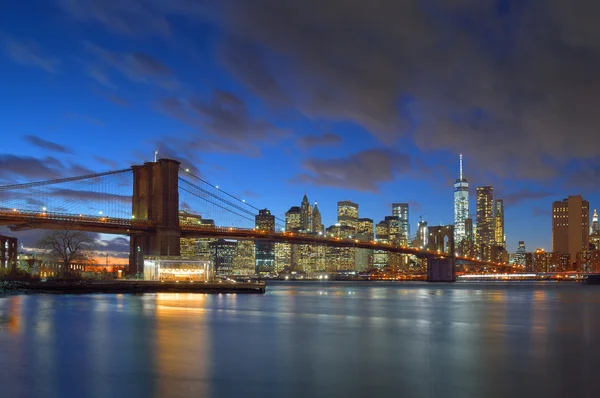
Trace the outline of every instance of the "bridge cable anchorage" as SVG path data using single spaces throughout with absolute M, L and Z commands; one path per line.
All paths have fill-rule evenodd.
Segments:
M 214 205 L 220 208 L 245 219 L 252 222 L 256 221 L 254 219 L 238 213 L 221 205 L 210 200 L 180 186 L 179 189 L 180 189 L 198 198 Z M 217 197 L 217 199 L 221 199 L 219 198 Z
M 207 181 L 185 169 L 181 167 L 179 169 L 197 180 L 221 192 L 225 195 L 230 197 L 235 200 L 257 211 L 262 210 L 246 201 L 235 196 L 221 189 Z M 273 215 L 275 219 L 279 221 L 285 225 L 285 220 Z M 256 212 L 251 214 L 256 215 Z

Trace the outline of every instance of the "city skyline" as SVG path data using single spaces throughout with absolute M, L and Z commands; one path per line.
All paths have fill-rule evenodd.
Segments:
M 517 99 L 501 78 L 504 72 L 491 66 L 504 47 L 483 34 L 495 45 L 483 46 L 468 42 L 460 48 L 476 61 L 470 67 L 489 67 L 460 74 L 449 80 L 435 65 L 462 71 L 450 58 L 427 65 L 410 44 L 381 24 L 380 46 L 357 46 L 355 54 L 340 44 L 340 39 L 328 26 L 353 14 L 358 33 L 372 28 L 368 14 L 354 13 L 354 6 L 348 6 L 347 15 L 326 12 L 317 24 L 324 34 L 319 43 L 298 32 L 310 8 L 299 4 L 295 19 L 299 25 L 280 26 L 268 10 L 278 9 L 277 2 L 266 1 L 259 15 L 247 11 L 251 2 L 240 2 L 238 9 L 214 9 L 180 4 L 181 8 L 159 1 L 151 6 L 143 0 L 134 11 L 109 1 L 87 9 L 72 2 L 33 1 L 26 5 L 11 1 L 0 16 L 0 79 L 7 95 L 0 97 L 6 114 L 0 124 L 4 148 L 0 152 L 0 181 L 5 182 L 40 180 L 125 167 L 153 159 L 156 148 L 160 157 L 174 157 L 210 181 L 281 217 L 305 193 L 318 204 L 325 227 L 335 223 L 337 201 L 350 200 L 360 205 L 360 216 L 372 218 L 376 223 L 390 215 L 392 203 L 408 203 L 412 236 L 421 217 L 431 225 L 446 225 L 454 223 L 452 186 L 457 177 L 456 160 L 460 152 L 465 155 L 464 176 L 470 183 L 470 217 L 475 218 L 475 187 L 493 185 L 495 196 L 504 199 L 506 248 L 513 253 L 521 239 L 531 248 L 551 249 L 551 202 L 572 195 L 583 195 L 590 203 L 590 211 L 599 206 L 597 159 L 593 149 L 598 143 L 596 113 L 581 105 L 576 119 L 569 104 L 526 103 L 533 98 L 546 98 L 547 94 L 564 93 L 564 88 L 544 74 L 522 76 L 530 90 Z M 444 38 L 450 26 L 466 35 L 469 30 L 458 16 L 441 25 L 428 20 L 432 16 L 415 11 L 414 21 L 429 21 L 433 37 Z M 503 43 L 516 52 L 508 57 L 523 71 L 548 68 L 521 52 L 520 42 L 507 38 Z M 524 9 L 511 9 L 519 15 L 511 29 L 547 21 L 558 6 L 552 5 L 532 22 Z M 501 11 L 484 9 L 465 11 L 473 21 L 502 21 Z M 562 71 L 576 68 L 578 79 L 585 77 L 566 54 L 547 54 Z M 503 90 L 493 96 L 469 79 L 479 72 Z M 406 51 L 408 66 L 383 50 L 398 41 Z M 575 86 L 590 104 L 599 91 L 589 84 Z M 132 23 L 127 12 L 141 12 L 154 29 Z M 328 54 L 327 48 L 341 48 L 347 62 L 342 66 Z M 502 104 L 523 102 L 531 112 L 509 112 Z M 391 75 L 371 54 L 371 50 L 395 66 Z M 394 20 L 397 10 L 391 3 L 382 14 Z M 239 24 L 249 27 L 248 40 L 240 40 Z M 414 83 L 429 80 L 429 76 L 437 76 L 431 87 Z M 366 73 L 358 73 L 351 65 L 364 65 Z M 431 44 L 420 43 L 426 54 L 431 54 Z M 579 120 L 574 131 L 566 121 Z M 568 140 L 567 131 L 578 136 L 578 140 Z M 321 62 L 314 64 L 314 54 L 320 54 Z M 285 38 L 288 46 L 276 41 L 277 37 Z M 574 95 L 555 95 L 560 100 Z M 459 98 L 442 94 L 454 92 Z

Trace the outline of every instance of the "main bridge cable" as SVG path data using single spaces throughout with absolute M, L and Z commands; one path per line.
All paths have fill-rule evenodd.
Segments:
M 0 191 L 4 191 L 23 188 L 29 188 L 38 187 L 57 184 L 61 183 L 77 181 L 88 179 L 92 179 L 110 175 L 118 174 L 132 171 L 131 167 L 126 169 L 123 169 L 101 173 L 91 174 L 80 176 L 71 177 L 51 180 L 47 180 L 27 183 L 15 184 L 0 186 Z
M 253 217 L 256 215 L 249 210 L 237 205 L 237 204 L 233 203 L 222 198 L 217 195 L 206 190 L 180 177 L 179 180 L 184 183 L 195 189 L 199 190 L 199 191 L 216 199 L 221 202 L 226 204 L 232 207 Z M 183 189 L 180 185 L 180 188 L 186 192 L 190 193 L 190 191 Z M 222 207 L 226 210 L 230 210 L 228 208 Z M 254 219 L 251 220 L 254 222 Z M 234 211 L 231 212 L 235 213 Z
M 232 210 L 212 201 L 197 194 L 180 186 L 179 189 L 188 193 L 198 198 L 214 205 L 231 213 L 236 214 L 236 215 L 252 222 L 256 221 L 254 219 L 238 213 Z M 186 181 L 185 182 L 193 186 L 193 187 L 197 187 L 196 186 Z M 218 196 L 217 199 L 219 199 Z
M 207 181 L 189 171 L 180 167 L 179 169 L 197 180 L 219 191 L 237 201 L 259 212 L 261 209 L 221 189 Z M 284 226 L 286 221 L 274 215 L 275 219 L 282 223 Z M 221 197 L 219 200 L 223 200 Z M 251 213 L 254 215 L 256 213 Z

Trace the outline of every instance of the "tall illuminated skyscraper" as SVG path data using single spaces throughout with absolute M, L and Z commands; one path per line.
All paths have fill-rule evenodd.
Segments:
M 312 209 L 312 216 L 311 223 L 312 225 L 311 232 L 316 233 L 321 233 L 321 235 L 324 231 L 324 228 L 322 222 L 322 217 L 316 201 Z
M 497 199 L 494 203 L 494 213 L 495 235 L 495 245 L 505 247 L 505 240 L 504 217 L 504 203 L 502 199 Z
M 575 196 L 571 196 L 561 201 L 554 202 L 552 208 L 552 236 L 553 252 L 561 254 L 568 254 L 570 258 L 569 261 L 571 264 L 575 262 L 577 257 L 577 253 L 583 251 L 587 251 L 589 247 L 589 203 L 579 195 Z
M 596 209 L 594 209 L 592 222 L 590 230 L 590 234 L 596 234 L 600 233 L 600 227 L 598 214 Z
M 392 203 L 392 215 L 399 218 L 399 222 L 400 234 L 402 235 L 400 239 L 405 242 L 407 242 L 410 236 L 409 211 L 409 203 Z
M 466 237 L 465 221 L 469 216 L 469 185 L 467 180 L 463 176 L 463 169 L 462 154 L 460 154 L 459 163 L 459 179 L 456 180 L 454 184 L 454 235 L 455 233 L 454 240 L 457 245 Z
M 359 205 L 355 203 L 350 201 L 339 201 L 337 204 L 337 215 L 338 223 L 344 226 L 350 226 L 356 231 L 358 224 Z
M 301 206 L 301 229 L 305 232 L 312 232 L 312 208 L 309 202 L 306 194 L 305 194 L 302 201 Z
M 493 187 L 490 186 L 476 187 L 477 203 L 476 230 L 476 241 L 481 252 L 481 258 L 487 261 L 491 261 L 491 248 L 495 243 L 495 231 L 493 207 Z

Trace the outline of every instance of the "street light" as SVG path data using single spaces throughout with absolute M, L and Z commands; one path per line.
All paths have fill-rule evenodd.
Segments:
M 41 209 L 45 212 L 47 209 L 48 208 L 44 207 Z

